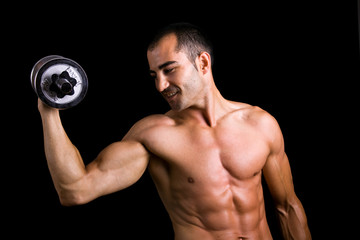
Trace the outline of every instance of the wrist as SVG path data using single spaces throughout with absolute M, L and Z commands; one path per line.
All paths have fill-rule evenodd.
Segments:
M 59 114 L 59 110 L 55 108 L 50 107 L 44 103 L 39 99 L 38 100 L 38 109 L 42 118 L 43 118 L 51 116 L 58 116 Z

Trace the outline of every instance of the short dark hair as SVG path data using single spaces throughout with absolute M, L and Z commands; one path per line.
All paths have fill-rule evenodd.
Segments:
M 189 23 L 185 23 L 181 22 L 182 23 L 174 23 L 167 26 L 160 30 L 155 36 L 148 46 L 148 50 L 151 51 L 156 47 L 161 39 L 166 36 L 170 34 L 174 34 L 177 38 L 177 44 L 176 51 L 184 50 L 188 58 L 193 64 L 196 68 L 195 60 L 202 52 L 206 52 L 210 54 L 212 66 L 214 62 L 213 52 L 213 48 L 211 43 L 202 30 L 198 27 Z

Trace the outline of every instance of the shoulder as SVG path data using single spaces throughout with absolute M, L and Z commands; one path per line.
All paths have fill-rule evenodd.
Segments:
M 238 117 L 239 117 L 243 120 L 247 121 L 251 124 L 256 124 L 254 125 L 263 124 L 270 124 L 276 122 L 275 118 L 269 113 L 261 108 L 257 106 L 254 106 L 249 104 L 237 102 L 231 102 L 234 106 L 235 111 L 234 111 Z
M 155 114 L 146 117 L 140 120 L 133 125 L 123 139 L 126 140 L 136 140 L 141 141 L 145 136 L 148 131 L 154 129 L 161 127 L 172 126 L 175 124 L 173 119 L 163 114 Z
M 259 127 L 267 129 L 271 129 L 275 128 L 276 129 L 279 127 L 278 124 L 277 120 L 268 112 L 264 110 L 257 106 L 252 106 L 248 111 L 248 118 L 251 122 L 255 124 Z
M 248 104 L 239 104 L 238 114 L 241 118 L 245 122 L 253 127 L 262 135 L 269 141 L 272 142 L 282 141 L 282 135 L 280 127 L 276 119 L 268 112 L 257 106 L 253 106 Z
M 272 153 L 276 153 L 281 152 L 284 150 L 284 141 L 280 126 L 279 125 L 277 121 L 271 114 L 264 110 L 258 107 L 254 107 L 254 109 L 252 113 L 250 118 L 256 123 L 256 126 L 260 133 L 265 139 L 268 143 Z

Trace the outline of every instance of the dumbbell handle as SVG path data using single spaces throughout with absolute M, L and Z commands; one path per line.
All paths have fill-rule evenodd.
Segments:
M 64 78 L 58 78 L 55 82 L 55 83 L 60 90 L 63 94 L 67 94 L 71 93 L 71 92 L 73 88 L 72 84 L 66 79 Z
M 65 71 L 60 74 L 61 75 L 53 74 L 51 78 L 52 78 L 53 84 L 58 88 L 56 89 L 52 89 L 57 92 L 60 91 L 64 97 L 64 95 L 72 95 L 74 86 L 69 80 L 71 79 L 68 73 L 68 72 Z

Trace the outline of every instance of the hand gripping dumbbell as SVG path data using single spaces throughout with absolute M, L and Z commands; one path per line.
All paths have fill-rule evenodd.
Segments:
M 80 65 L 73 60 L 56 55 L 50 55 L 41 59 L 33 66 L 30 78 L 31 84 L 35 92 L 43 102 L 51 107 L 61 109 L 65 109 L 73 107 L 80 103 L 85 96 L 88 88 L 88 80 L 85 72 Z

